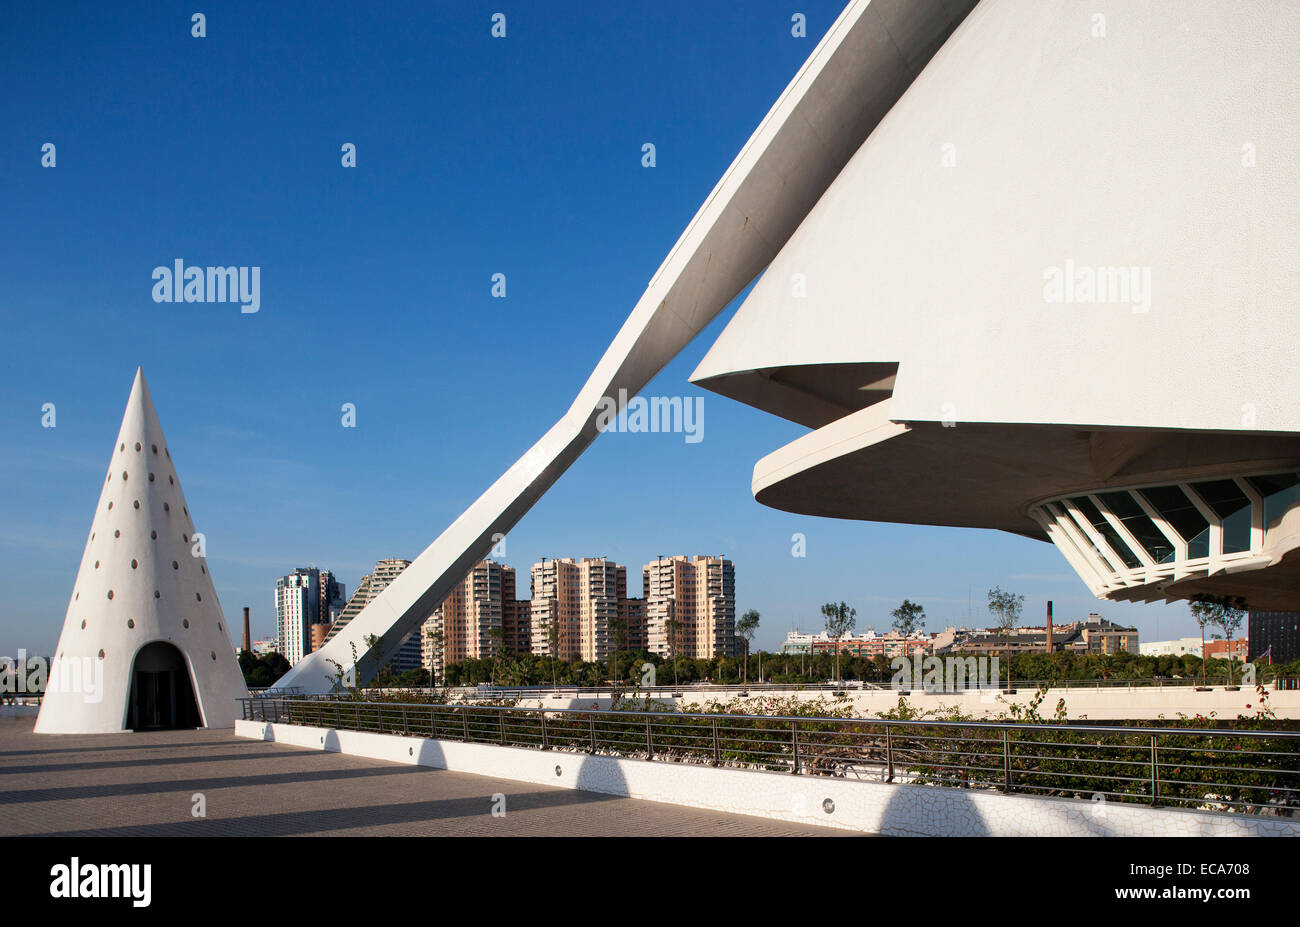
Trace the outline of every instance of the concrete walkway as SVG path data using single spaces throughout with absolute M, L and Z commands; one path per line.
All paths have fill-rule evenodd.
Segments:
M 309 835 L 408 836 L 845 836 L 849 832 L 411 766 L 234 738 L 233 732 L 204 730 L 100 735 L 34 735 L 31 718 L 0 718 L 0 835 L 119 836 L 305 836 Z M 205 797 L 206 818 L 192 817 L 196 792 Z M 505 816 L 493 816 L 494 795 L 504 795 Z

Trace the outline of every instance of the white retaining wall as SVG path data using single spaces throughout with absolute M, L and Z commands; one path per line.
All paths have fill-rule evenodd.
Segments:
M 967 790 L 878 783 L 572 753 L 248 721 L 236 721 L 237 736 L 412 765 L 419 765 L 539 784 L 879 834 L 934 836 L 1300 836 L 1300 820 L 1151 807 L 1113 802 L 1095 802 Z

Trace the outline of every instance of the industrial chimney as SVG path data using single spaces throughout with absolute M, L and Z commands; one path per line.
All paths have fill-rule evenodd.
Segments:
M 250 609 L 246 605 L 243 609 L 243 634 L 242 649 L 246 652 L 251 652 L 250 615 L 249 617 Z
M 1045 652 L 1050 654 L 1054 651 L 1053 634 L 1053 604 L 1050 599 L 1047 603 L 1046 632 L 1046 648 Z

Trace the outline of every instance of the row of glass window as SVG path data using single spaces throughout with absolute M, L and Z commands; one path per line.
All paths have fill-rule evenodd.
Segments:
M 1188 546 L 1188 559 L 1209 557 L 1209 522 L 1180 485 L 1164 485 L 1131 490 L 1098 492 L 1094 494 L 1111 512 L 1156 564 L 1173 563 L 1176 548 L 1137 501 L 1135 493 L 1171 527 Z M 1188 483 L 1198 499 L 1222 521 L 1222 554 L 1249 552 L 1251 544 L 1252 501 L 1236 480 L 1229 478 Z M 1242 478 L 1262 498 L 1265 532 L 1276 526 L 1283 516 L 1300 498 L 1300 474 L 1289 472 Z M 1105 540 L 1112 551 L 1130 569 L 1140 568 L 1141 560 L 1089 496 L 1077 496 L 1066 499 Z M 1061 516 L 1070 517 L 1064 505 L 1058 503 Z

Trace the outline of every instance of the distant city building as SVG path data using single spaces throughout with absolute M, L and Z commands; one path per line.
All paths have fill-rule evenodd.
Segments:
M 628 598 L 623 601 L 621 614 L 625 637 L 625 641 L 620 649 L 634 651 L 647 651 L 649 646 L 647 628 L 647 614 L 645 598 Z
M 300 660 L 318 646 L 320 634 L 315 628 L 329 624 L 331 611 L 342 606 L 344 588 L 329 570 L 320 570 L 314 567 L 295 568 L 291 573 L 277 579 L 275 597 L 277 632 L 281 647 L 280 651 L 292 665 Z
M 321 622 L 311 626 L 311 650 L 314 651 L 321 647 L 329 632 L 333 624 Z
M 1053 649 L 1058 652 L 1114 654 L 1123 651 L 1138 653 L 1140 644 L 1137 628 L 1121 626 L 1095 613 L 1083 620 L 1054 626 L 1052 638 Z M 1047 652 L 1047 630 L 1045 626 L 1012 628 L 1008 633 L 995 629 L 978 629 L 958 631 L 950 650 L 954 652 L 971 653 L 1005 654 Z
M 464 660 L 488 658 L 518 642 L 520 611 L 515 599 L 515 569 L 488 558 L 479 562 L 455 588 L 422 625 L 420 640 L 422 666 L 433 669 L 435 677 L 441 678 L 445 667 Z M 505 617 L 511 615 L 509 634 Z
M 731 561 L 721 557 L 676 555 L 644 564 L 643 583 L 646 605 L 647 649 L 661 656 L 674 655 L 697 659 L 736 655 L 734 566 Z
M 601 661 L 607 658 L 614 646 L 611 623 L 617 624 L 627 613 L 627 567 L 602 558 L 561 558 L 538 561 L 530 570 L 532 596 L 530 614 L 532 652 L 541 655 L 556 655 L 563 660 Z
M 1230 659 L 1242 662 L 1246 662 L 1249 648 L 1249 642 L 1247 638 L 1239 638 L 1231 640 L 1218 639 L 1206 641 L 1205 646 L 1205 659 Z
M 1250 611 L 1248 617 L 1249 658 L 1251 662 L 1287 663 L 1300 660 L 1300 612 L 1286 611 Z
M 335 618 L 325 640 L 332 640 L 373 598 L 374 600 L 412 561 L 398 558 L 390 558 L 377 561 L 375 570 L 371 573 L 363 576 L 354 595 L 346 603 Z
M 907 638 L 893 631 L 880 636 L 873 629 L 857 635 L 847 634 L 839 638 L 833 638 L 826 630 L 815 634 L 804 634 L 797 631 L 790 631 L 780 651 L 785 654 L 806 654 L 833 653 L 838 649 L 842 654 L 871 658 L 882 656 L 890 657 L 909 656 L 914 653 L 931 654 L 933 647 L 932 639 L 923 632 L 917 632 Z
M 277 639 L 268 639 L 254 640 L 252 643 L 252 652 L 260 656 L 272 653 L 279 652 L 279 644 Z
M 510 596 L 506 596 L 503 588 L 503 642 L 507 653 L 531 653 L 531 601 L 527 599 L 514 599 L 513 586 L 515 574 L 513 568 L 510 572 L 512 590 Z
M 1177 639 L 1142 643 L 1140 647 L 1140 655 L 1145 656 L 1191 656 L 1202 657 L 1202 640 L 1198 637 L 1185 637 Z
M 341 609 L 337 610 L 320 646 L 334 638 L 356 615 L 372 601 L 399 575 L 410 565 L 411 561 L 399 558 L 390 558 L 377 561 L 373 572 L 362 577 L 357 590 Z M 386 665 L 396 673 L 419 668 L 420 662 L 418 632 L 410 632 L 403 640 L 399 649 Z

